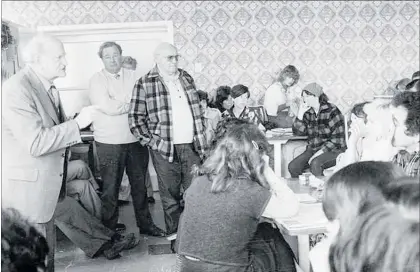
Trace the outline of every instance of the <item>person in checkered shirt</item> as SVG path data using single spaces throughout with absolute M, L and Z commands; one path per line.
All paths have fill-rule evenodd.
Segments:
M 128 117 L 129 126 L 133 135 L 139 140 L 141 144 L 149 147 L 154 166 L 157 174 L 159 190 L 164 212 L 166 230 L 169 235 L 177 232 L 179 218 L 182 211 L 181 203 L 181 186 L 186 190 L 190 185 L 192 178 L 190 173 L 192 165 L 201 163 L 201 160 L 206 152 L 207 146 L 204 123 L 204 110 L 201 105 L 194 80 L 186 71 L 178 68 L 178 61 L 180 57 L 176 48 L 168 43 L 161 43 L 156 49 L 154 55 L 156 66 L 137 81 L 134 87 Z
M 302 89 L 302 97 L 303 101 L 300 103 L 297 116 L 292 127 L 294 135 L 299 135 L 308 136 L 308 145 L 304 153 L 303 153 L 290 162 L 288 167 L 292 178 L 296 178 L 301 174 L 309 167 L 311 172 L 316 176 L 322 176 L 324 169 L 331 167 L 335 165 L 338 154 L 344 151 L 346 147 L 345 138 L 345 130 L 344 117 L 338 107 L 328 102 L 328 98 L 323 91 L 322 87 L 316 83 L 310 83 Z
M 393 99 L 391 105 L 391 109 L 393 117 L 393 121 L 395 128 L 392 140 L 392 145 L 402 149 L 396 156 L 393 161 L 405 170 L 406 174 L 410 176 L 420 176 L 420 155 L 419 151 L 420 131 L 420 90 L 418 88 L 414 90 L 410 90 L 397 94 Z

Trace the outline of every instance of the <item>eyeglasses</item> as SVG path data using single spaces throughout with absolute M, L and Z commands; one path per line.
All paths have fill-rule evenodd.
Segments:
M 172 62 L 175 60 L 175 61 L 179 61 L 179 60 L 181 56 L 179 55 L 169 55 L 171 56 L 167 56 L 165 57 L 167 61 Z

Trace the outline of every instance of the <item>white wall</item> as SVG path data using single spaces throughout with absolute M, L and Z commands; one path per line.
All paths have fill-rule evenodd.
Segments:
M 154 66 L 153 53 L 155 48 L 159 43 L 164 41 L 173 43 L 173 29 L 172 22 L 161 21 L 160 22 L 95 24 L 83 25 L 60 26 L 38 27 L 37 31 L 48 33 L 55 36 L 63 42 L 66 53 L 66 58 L 68 62 L 66 77 L 57 79 L 55 84 L 59 91 L 65 112 L 68 116 L 72 116 L 83 107 L 90 104 L 86 91 L 89 87 L 89 81 L 92 75 L 104 67 L 97 53 L 100 46 L 103 42 L 110 41 L 114 41 L 121 45 L 124 56 L 131 56 L 137 59 L 137 73 L 139 77 L 143 75 Z M 22 28 L 20 32 L 21 37 L 20 42 L 20 48 L 24 48 L 25 44 L 34 34 L 33 30 Z

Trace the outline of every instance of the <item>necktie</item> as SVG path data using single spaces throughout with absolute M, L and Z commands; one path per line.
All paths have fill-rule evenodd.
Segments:
M 59 103 L 60 103 L 59 99 L 59 95 L 57 90 L 55 86 L 53 85 L 51 85 L 50 89 L 48 91 L 49 96 L 51 100 L 54 104 L 57 109 L 59 108 Z
M 118 79 L 120 78 L 120 74 L 116 74 L 114 75 L 115 79 L 119 80 Z

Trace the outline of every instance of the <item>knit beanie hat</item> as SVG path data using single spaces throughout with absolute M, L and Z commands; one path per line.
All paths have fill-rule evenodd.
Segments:
M 319 84 L 315 83 L 311 83 L 307 85 L 303 88 L 303 90 L 308 92 L 316 96 L 316 97 L 320 97 L 323 93 L 323 89 Z

